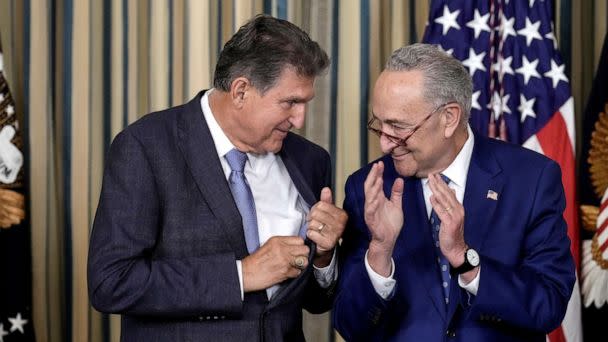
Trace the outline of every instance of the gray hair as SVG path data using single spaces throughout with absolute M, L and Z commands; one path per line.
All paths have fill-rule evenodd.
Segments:
M 400 48 L 394 51 L 385 66 L 385 70 L 394 71 L 410 71 L 417 70 L 423 72 L 424 86 L 423 95 L 427 101 L 437 106 L 450 102 L 455 102 L 459 104 L 463 111 L 462 121 L 466 124 L 469 120 L 472 100 L 472 81 L 467 70 L 459 61 L 440 49 L 436 45 L 423 44 L 417 43 Z

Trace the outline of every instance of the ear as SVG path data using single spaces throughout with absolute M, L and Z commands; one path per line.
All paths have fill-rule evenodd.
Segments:
M 244 104 L 246 99 L 247 99 L 248 93 L 252 88 L 251 82 L 247 78 L 243 77 L 238 77 L 232 81 L 230 88 L 230 97 L 231 101 L 237 108 L 241 108 Z
M 444 118 L 443 122 L 444 126 L 444 136 L 447 138 L 451 137 L 460 125 L 461 118 L 463 117 L 463 113 L 462 109 L 458 103 L 449 103 L 444 109 Z

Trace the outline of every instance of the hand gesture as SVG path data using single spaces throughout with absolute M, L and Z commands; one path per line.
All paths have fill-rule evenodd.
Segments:
M 390 274 L 391 259 L 393 248 L 403 226 L 404 220 L 404 214 L 402 208 L 402 199 L 404 186 L 404 182 L 402 178 L 396 179 L 392 187 L 390 199 L 385 196 L 383 189 L 383 176 L 384 166 L 382 161 L 373 165 L 364 183 L 365 200 L 364 209 L 364 218 L 371 234 L 371 240 L 368 255 L 368 261 L 373 269 L 378 273 L 384 276 Z
M 316 243 L 316 253 L 313 263 L 318 267 L 326 267 L 330 262 L 335 248 L 344 230 L 348 216 L 345 211 L 337 207 L 333 203 L 331 188 L 325 187 L 321 193 L 320 201 L 315 204 L 311 209 L 308 216 L 308 228 L 307 235 L 309 239 Z
M 464 259 L 464 254 L 467 248 L 464 238 L 464 208 L 458 201 L 455 195 L 455 191 L 447 186 L 438 174 L 430 174 L 428 178 L 430 188 L 432 192 L 430 199 L 431 204 L 438 217 L 441 221 L 439 236 L 440 248 L 443 255 L 447 258 L 451 265 L 456 267 L 461 265 Z

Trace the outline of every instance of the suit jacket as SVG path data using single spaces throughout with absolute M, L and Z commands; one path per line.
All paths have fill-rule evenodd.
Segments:
M 370 233 L 364 221 L 364 194 L 363 183 L 370 170 L 371 164 L 356 172 L 347 179 L 344 207 L 349 216 L 341 250 L 340 277 L 333 317 L 334 326 L 348 341 L 545 341 L 545 334 L 558 326 L 564 317 L 575 279 L 575 272 L 566 225 L 562 216 L 565 202 L 559 166 L 548 158 L 520 147 L 476 135 L 463 202 L 465 212 L 464 233 L 467 244 L 478 251 L 481 259 L 480 278 L 477 297 L 458 286 L 458 276 L 451 277 L 449 305 L 445 304 L 441 281 L 420 179 L 413 177 L 405 178 L 403 205 L 405 220 L 393 253 L 396 284 L 392 297 L 385 301 L 375 292 L 364 265 L 364 256 L 370 241 Z M 394 180 L 398 177 L 391 156 L 384 156 L 384 191 L 388 198 Z
M 122 314 L 122 341 L 257 341 L 303 340 L 301 311 L 303 307 L 316 314 L 331 308 L 332 290 L 319 288 L 310 266 L 297 279 L 285 281 L 269 302 L 264 291 L 247 293 L 242 301 L 236 263 L 248 255 L 240 215 L 232 196 L 200 105 L 202 92 L 187 104 L 147 115 L 128 127 L 115 138 L 110 149 L 104 174 L 101 196 L 92 231 L 88 263 L 89 296 L 93 306 L 101 312 Z M 330 185 L 331 171 L 329 155 L 320 147 L 292 133 L 285 138 L 280 155 L 300 195 L 311 206 L 318 200 L 322 187 Z M 311 246 L 311 259 L 314 254 L 314 245 L 307 241 Z

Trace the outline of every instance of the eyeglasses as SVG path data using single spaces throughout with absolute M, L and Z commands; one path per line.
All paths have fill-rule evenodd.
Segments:
M 421 128 L 424 124 L 431 116 L 439 111 L 446 106 L 456 102 L 449 102 L 441 105 L 437 107 L 432 111 L 423 119 L 419 123 L 412 127 L 402 127 L 398 125 L 392 124 L 388 124 L 395 135 L 388 134 L 380 129 L 382 122 L 374 116 L 370 119 L 367 125 L 367 129 L 371 132 L 375 134 L 379 137 L 383 135 L 391 142 L 397 145 L 402 146 L 406 145 L 408 140 L 415 132 Z

